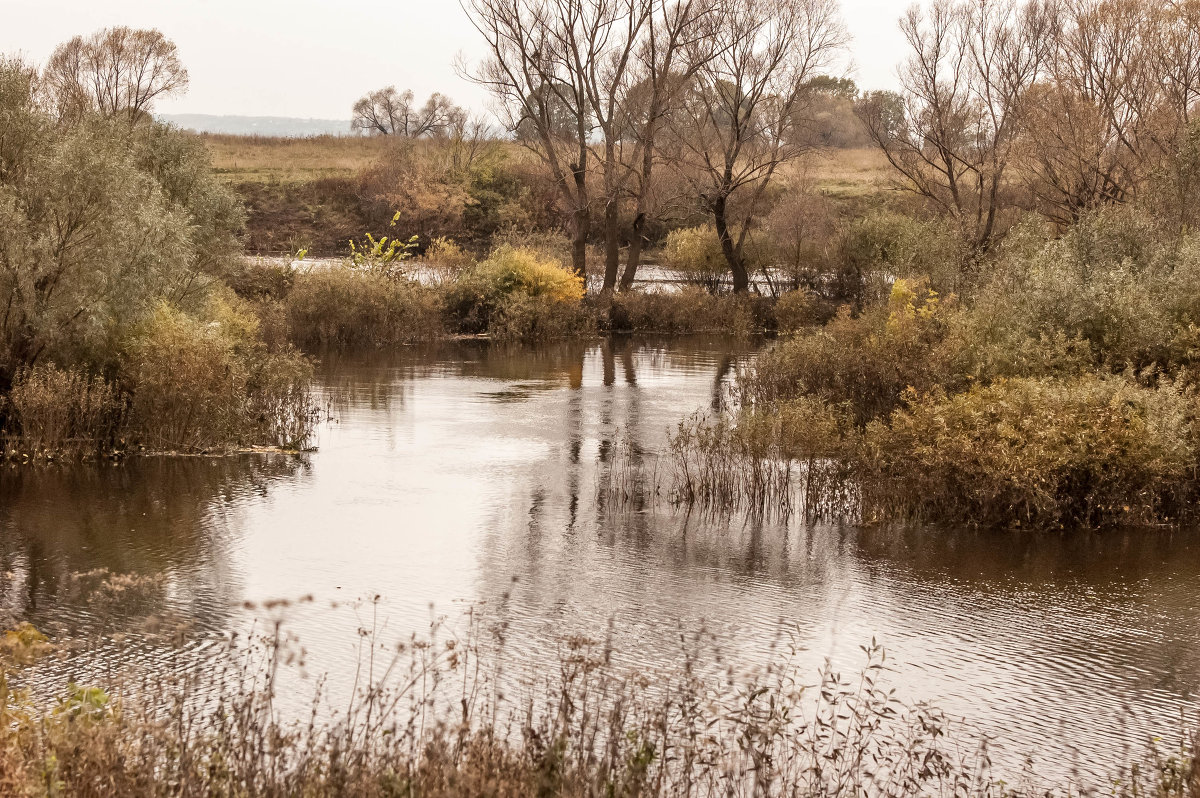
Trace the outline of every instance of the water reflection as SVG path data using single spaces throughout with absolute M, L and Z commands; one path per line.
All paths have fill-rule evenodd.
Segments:
M 291 622 L 309 650 L 310 671 L 329 671 L 331 685 L 351 679 L 356 656 L 354 599 L 382 594 L 389 636 L 427 625 L 432 610 L 453 615 L 469 603 L 506 616 L 512 655 L 529 664 L 544 663 L 563 633 L 607 634 L 611 618 L 618 647 L 630 665 L 649 672 L 674 662 L 680 630 L 704 625 L 717 636 L 728 660 L 750 665 L 769 657 L 782 628 L 805 648 L 804 666 L 814 671 L 827 656 L 849 669 L 859 663 L 858 646 L 876 636 L 888 649 L 898 691 L 912 700 L 931 699 L 1044 761 L 1098 760 L 1151 731 L 1175 725 L 1200 680 L 1200 540 L 1194 532 L 1128 531 L 1081 535 L 1040 535 L 917 528 L 806 527 L 775 521 L 613 506 L 597 498 L 597 477 L 625 438 L 647 462 L 661 453 L 668 429 L 687 413 L 718 410 L 739 366 L 753 356 L 753 345 L 714 340 L 671 342 L 618 338 L 529 349 L 463 343 L 379 354 L 327 356 L 319 378 L 333 420 L 320 431 L 320 451 L 301 458 L 152 460 L 60 470 L 0 472 L 0 601 L 11 614 L 87 626 L 90 607 L 65 589 L 69 573 L 96 568 L 165 575 L 160 601 L 195 618 L 194 641 L 248 624 L 241 602 L 313 594 L 315 603 L 292 611 Z

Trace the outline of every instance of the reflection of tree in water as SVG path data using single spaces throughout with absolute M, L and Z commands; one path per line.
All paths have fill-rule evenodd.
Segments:
M 140 615 L 169 609 L 208 629 L 221 628 L 239 594 L 237 575 L 230 571 L 229 548 L 238 529 L 230 522 L 244 502 L 266 496 L 276 481 L 301 475 L 309 469 L 306 459 L 280 455 L 249 455 L 223 458 L 136 458 L 120 464 L 92 464 L 7 470 L 0 482 L 0 612 L 22 620 L 51 621 L 83 629 L 96 618 L 98 590 L 110 598 L 103 609 L 119 614 Z M 148 577 L 135 590 L 106 578 L 106 574 Z M 95 570 L 103 573 L 79 577 Z

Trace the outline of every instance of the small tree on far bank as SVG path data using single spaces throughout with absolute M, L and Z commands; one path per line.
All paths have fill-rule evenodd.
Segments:
M 354 129 L 382 135 L 389 135 L 410 138 L 445 135 L 464 126 L 468 115 L 448 97 L 435 91 L 422 106 L 417 106 L 412 90 L 398 91 L 393 85 L 365 94 L 354 105 L 352 123 Z

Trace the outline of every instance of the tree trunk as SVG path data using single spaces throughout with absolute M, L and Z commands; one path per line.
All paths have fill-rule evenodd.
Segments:
M 605 246 L 605 272 L 601 291 L 601 295 L 610 295 L 616 287 L 619 267 L 619 205 L 615 198 L 610 196 L 606 202 L 604 222 Z
M 645 213 L 638 213 L 633 224 L 633 234 L 628 248 L 626 265 L 621 277 L 619 288 L 623 292 L 632 289 L 636 274 L 640 264 L 640 258 L 644 242 Z
M 590 221 L 586 183 L 586 151 L 582 151 L 578 163 L 572 164 L 572 175 L 575 186 L 573 219 L 572 262 L 574 271 L 584 282 L 585 292 L 587 275 L 586 260 L 586 250 L 587 238 L 590 231 Z
M 710 206 L 713 214 L 716 229 L 721 245 L 722 251 L 729 266 L 733 279 L 733 288 L 735 293 L 744 293 L 748 291 L 749 283 L 749 277 L 740 253 L 735 246 L 728 226 L 726 197 L 722 196 L 712 202 Z
M 583 280 L 586 287 L 587 272 L 586 268 L 587 252 L 587 240 L 589 229 L 589 216 L 588 211 L 586 207 L 577 209 L 573 212 L 572 235 L 572 264 L 575 274 Z

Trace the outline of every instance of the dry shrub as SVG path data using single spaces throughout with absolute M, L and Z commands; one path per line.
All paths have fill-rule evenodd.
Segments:
M 294 652 L 276 621 L 273 633 L 227 657 L 243 664 L 223 664 L 142 685 L 129 678 L 121 695 L 96 686 L 70 685 L 51 703 L 9 686 L 22 672 L 12 656 L 0 662 L 0 785 L 11 796 L 283 796 L 389 798 L 400 796 L 461 797 L 654 798 L 660 796 L 843 796 L 961 798 L 1074 795 L 1080 791 L 1075 779 L 1060 786 L 1022 777 L 1005 783 L 991 767 L 987 746 L 963 723 L 926 704 L 907 705 L 889 688 L 885 652 L 873 641 L 865 646 L 861 670 L 844 675 L 829 661 L 815 674 L 801 672 L 796 663 L 802 647 L 794 632 L 781 625 L 767 665 L 747 673 L 722 664 L 722 653 L 705 630 L 680 629 L 680 646 L 669 666 L 650 673 L 631 672 L 611 642 L 564 634 L 539 673 L 520 679 L 518 690 L 505 689 L 503 624 L 487 638 L 474 629 L 461 636 L 408 639 L 389 655 L 374 633 L 365 630 L 363 682 L 346 705 L 331 713 L 318 694 L 310 718 L 290 723 L 276 710 L 276 676 Z M 1193 798 L 1197 794 L 1196 737 L 1185 728 L 1176 747 L 1158 742 L 1132 764 L 1110 763 L 1115 795 Z M 45 638 L 26 628 L 19 651 L 36 658 Z
M 1123 377 L 1087 375 L 1074 380 L 1034 379 L 1003 380 L 950 397 L 941 391 L 908 394 L 905 407 L 868 427 L 859 461 L 866 510 L 881 517 L 909 516 L 987 525 L 1080 526 L 1171 521 L 1192 515 L 1197 492 L 1195 474 L 1200 458 L 1197 424 L 1200 408 L 1195 394 L 1165 381 L 1155 388 L 1142 387 Z
M 446 283 L 454 280 L 474 266 L 476 261 L 473 255 L 453 240 L 445 237 L 437 237 L 431 241 L 422 256 L 421 269 L 435 282 Z
M 123 404 L 117 390 L 102 378 L 88 375 L 76 369 L 63 369 L 47 362 L 19 372 L 8 398 L 12 409 L 8 434 L 14 438 L 10 447 L 28 454 L 44 456 L 89 452 L 114 443 L 121 425 Z
M 806 328 L 819 325 L 827 321 L 826 306 L 809 290 L 801 288 L 783 293 L 774 303 L 774 312 L 778 332 L 786 334 L 796 332 Z
M 436 290 L 408 280 L 397 280 L 345 267 L 330 267 L 299 273 L 285 303 L 291 339 L 301 346 L 351 345 L 386 346 L 436 338 L 443 333 L 442 300 Z
M 609 326 L 612 330 L 680 334 L 704 332 L 721 332 L 744 336 L 763 330 L 769 322 L 768 300 L 746 295 L 715 296 L 700 287 L 686 287 L 677 292 L 659 291 L 630 291 L 614 296 L 609 312 Z
M 220 296 L 211 303 L 211 320 L 192 317 L 167 305 L 161 305 L 130 344 L 122 366 L 122 380 L 132 395 L 129 419 L 130 435 L 153 450 L 198 451 L 244 445 L 280 445 L 297 448 L 303 445 L 312 429 L 314 411 L 308 389 L 312 366 L 300 354 L 289 349 L 271 352 L 258 339 L 258 323 L 247 307 Z
M 579 301 L 562 301 L 546 295 L 534 295 L 518 292 L 502 297 L 490 315 L 488 334 L 493 339 L 507 341 L 517 340 L 526 342 L 562 339 L 596 332 L 595 320 L 589 311 Z

